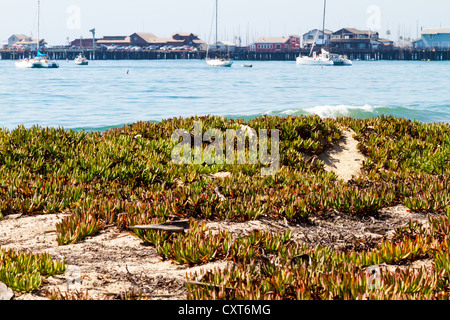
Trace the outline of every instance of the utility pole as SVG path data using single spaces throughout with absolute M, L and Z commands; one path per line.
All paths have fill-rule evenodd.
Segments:
M 95 28 L 94 28 L 89 31 L 92 33 L 93 37 L 93 56 L 92 60 L 95 60 L 95 52 L 96 48 L 95 39 Z

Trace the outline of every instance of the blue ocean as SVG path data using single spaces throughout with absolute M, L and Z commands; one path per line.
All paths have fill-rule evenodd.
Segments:
M 352 67 L 340 67 L 300 66 L 293 62 L 235 61 L 231 68 L 210 68 L 202 60 L 152 60 L 90 61 L 89 66 L 76 66 L 73 61 L 59 61 L 60 69 L 17 69 L 12 60 L 2 60 L 0 66 L 0 126 L 11 130 L 22 124 L 28 128 L 34 125 L 93 131 L 102 131 L 138 121 L 155 121 L 175 117 L 187 117 L 195 115 L 220 115 L 231 118 L 248 119 L 262 115 L 304 115 L 317 114 L 323 117 L 342 117 L 367 118 L 384 114 L 426 122 L 441 122 L 450 123 L 450 62 L 418 61 L 355 61 Z M 250 63 L 253 67 L 241 67 Z

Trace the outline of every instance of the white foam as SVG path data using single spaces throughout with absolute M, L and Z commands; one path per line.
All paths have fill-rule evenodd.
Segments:
M 306 108 L 302 110 L 309 113 L 318 115 L 323 118 L 330 117 L 334 118 L 335 117 L 349 116 L 353 111 L 361 111 L 368 112 L 372 113 L 379 106 L 372 106 L 367 104 L 362 106 L 342 105 L 321 105 L 310 108 Z
M 281 114 L 292 115 L 297 113 L 298 111 L 299 110 L 290 109 L 288 110 L 282 111 Z
M 323 118 L 334 118 L 339 117 L 354 116 L 358 111 L 362 112 L 373 113 L 375 117 L 375 110 L 384 107 L 380 106 L 374 106 L 368 104 L 364 105 L 320 105 L 312 107 L 307 108 L 289 109 L 281 111 L 276 111 L 270 110 L 263 113 L 263 114 L 268 115 L 275 114 L 288 115 L 317 115 Z

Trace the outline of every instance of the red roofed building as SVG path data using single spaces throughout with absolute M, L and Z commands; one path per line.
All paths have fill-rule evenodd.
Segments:
M 281 52 L 285 51 L 296 50 L 300 48 L 300 37 L 296 35 L 292 35 L 289 37 L 262 37 L 258 39 L 255 43 L 249 46 L 248 51 L 271 51 L 275 52 L 279 51 Z

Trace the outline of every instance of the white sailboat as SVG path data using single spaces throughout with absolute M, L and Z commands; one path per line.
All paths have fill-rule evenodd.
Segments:
M 312 56 L 301 56 L 297 57 L 296 62 L 297 64 L 302 65 L 315 65 L 326 66 L 330 66 L 334 65 L 334 62 L 330 59 L 329 54 L 328 52 L 323 49 L 322 48 L 322 53 L 318 55 L 316 54 L 318 53 L 314 52 L 313 51 Z
M 53 61 L 49 61 L 48 59 L 48 55 L 46 54 L 42 54 L 39 49 L 40 49 L 39 29 L 40 21 L 40 0 L 38 0 L 38 26 L 37 49 L 37 54 L 35 58 L 29 59 L 22 59 L 19 61 L 15 62 L 16 67 L 21 68 L 59 68 L 59 64 Z
M 315 39 L 311 49 L 310 56 L 300 56 L 296 58 L 296 63 L 300 65 L 316 65 L 323 66 L 344 65 L 348 66 L 353 63 L 347 58 L 337 54 L 331 54 L 322 47 L 320 55 L 313 51 L 314 47 L 317 39 L 318 31 L 317 31 Z M 325 47 L 325 27 L 326 5 L 326 0 L 324 0 L 323 25 L 322 32 L 323 40 L 323 44 Z
M 231 67 L 233 63 L 233 61 L 227 57 L 218 57 L 217 55 L 218 47 L 217 49 L 218 39 L 217 40 L 218 32 L 218 0 L 216 0 L 215 10 L 216 18 L 215 16 L 216 26 L 215 38 L 216 50 L 216 57 L 214 58 L 210 58 L 208 57 L 209 53 L 209 44 L 208 46 L 206 54 L 206 62 L 208 66 L 219 67 Z
M 296 59 L 296 63 L 300 65 L 310 65 L 331 66 L 335 64 L 330 58 L 328 52 L 323 49 L 321 50 L 321 54 L 317 54 L 316 52 L 312 52 L 316 43 L 319 31 L 317 31 L 315 39 L 312 45 L 311 50 L 309 56 L 303 56 L 299 55 Z M 323 26 L 322 30 L 323 44 L 325 44 L 325 22 L 326 4 L 326 0 L 324 0 Z

